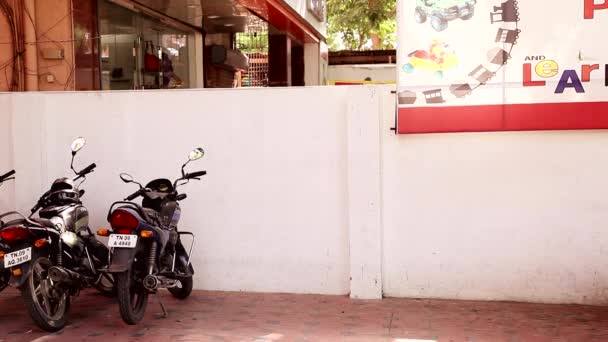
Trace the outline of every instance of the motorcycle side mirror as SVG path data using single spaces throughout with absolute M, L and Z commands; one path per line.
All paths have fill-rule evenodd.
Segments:
M 199 159 L 203 157 L 205 153 L 203 149 L 199 147 L 199 148 L 194 149 L 189 155 L 189 161 L 194 161 Z
M 121 173 L 120 176 L 121 180 L 126 183 L 132 183 L 134 182 L 134 178 L 130 175 L 125 173 Z
M 182 177 L 185 177 L 185 173 L 184 168 L 192 161 L 198 160 L 199 159 L 203 157 L 205 153 L 203 149 L 199 147 L 200 148 L 195 148 L 189 155 L 189 160 L 185 163 L 183 164 L 181 169 L 182 175 Z
M 78 137 L 72 142 L 71 146 L 72 154 L 74 155 L 79 151 L 85 146 L 86 142 L 85 138 L 81 137 Z
M 78 137 L 73 141 L 71 145 L 72 155 L 70 167 L 76 175 L 77 174 L 79 173 L 74 169 L 73 162 L 74 164 L 74 158 L 78 151 L 79 151 L 85 146 L 86 142 L 85 138 L 81 137 Z

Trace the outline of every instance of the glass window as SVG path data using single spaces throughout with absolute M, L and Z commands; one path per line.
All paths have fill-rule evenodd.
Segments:
M 104 0 L 100 0 L 100 18 L 102 89 L 137 89 L 186 88 L 190 87 L 190 65 L 188 45 L 189 33 L 177 29 L 162 23 L 157 19 L 121 7 Z

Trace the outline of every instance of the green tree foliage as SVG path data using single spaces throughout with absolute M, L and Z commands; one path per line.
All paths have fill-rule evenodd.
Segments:
M 328 42 L 331 50 L 339 50 L 343 49 L 352 50 L 362 50 L 367 48 L 376 49 L 389 49 L 394 48 L 396 37 L 396 0 L 327 0 L 328 18 Z

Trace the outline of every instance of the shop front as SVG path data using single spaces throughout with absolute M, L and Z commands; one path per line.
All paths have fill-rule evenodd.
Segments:
M 125 88 L 142 89 L 199 87 L 216 88 L 319 85 L 323 76 L 320 72 L 320 46 L 324 39 L 323 35 L 317 30 L 325 20 L 324 1 L 307 1 L 303 13 L 297 12 L 301 1 L 263 0 L 179 0 L 175 1 L 145 0 L 134 1 L 98 0 L 101 44 L 102 89 L 120 89 Z M 194 50 L 196 33 L 202 34 L 199 51 Z M 199 68 L 200 84 L 190 81 Z M 137 70 L 125 76 L 124 70 Z M 134 13 L 132 8 L 143 10 L 139 13 Z M 200 68 L 192 65 L 197 63 L 201 63 Z M 133 57 L 129 57 L 131 48 Z
M 99 37 L 86 44 L 75 45 L 75 49 L 77 74 L 82 76 L 76 79 L 76 89 L 81 90 L 176 89 L 197 87 L 196 78 L 196 55 L 193 47 L 200 32 L 194 27 L 144 7 L 132 6 L 130 2 L 99 0 L 92 5 L 87 1 L 75 1 L 75 15 L 80 14 L 75 20 L 75 41 L 81 42 L 89 37 Z
M 4 67 L 11 82 L 0 82 L 0 90 L 125 90 L 252 87 L 320 85 L 324 83 L 326 58 L 322 57 L 324 45 L 324 1 L 286 0 L 61 0 L 61 5 L 51 6 L 46 2 L 35 2 L 36 6 L 27 10 L 38 18 L 38 24 L 7 38 L 7 44 L 0 46 L 0 57 L 7 60 Z M 12 42 L 33 41 L 33 32 L 42 40 L 25 46 L 27 51 L 21 56 Z M 19 36 L 27 34 L 32 36 L 27 39 Z M 0 28 L 4 24 L 0 15 Z

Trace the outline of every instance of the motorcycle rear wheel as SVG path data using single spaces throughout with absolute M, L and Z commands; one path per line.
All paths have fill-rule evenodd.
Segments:
M 120 313 L 124 322 L 130 325 L 134 325 L 140 322 L 143 318 L 147 307 L 149 292 L 144 288 L 142 284 L 133 279 L 133 273 L 131 268 L 127 271 L 115 274 L 115 284 L 117 291 Z

